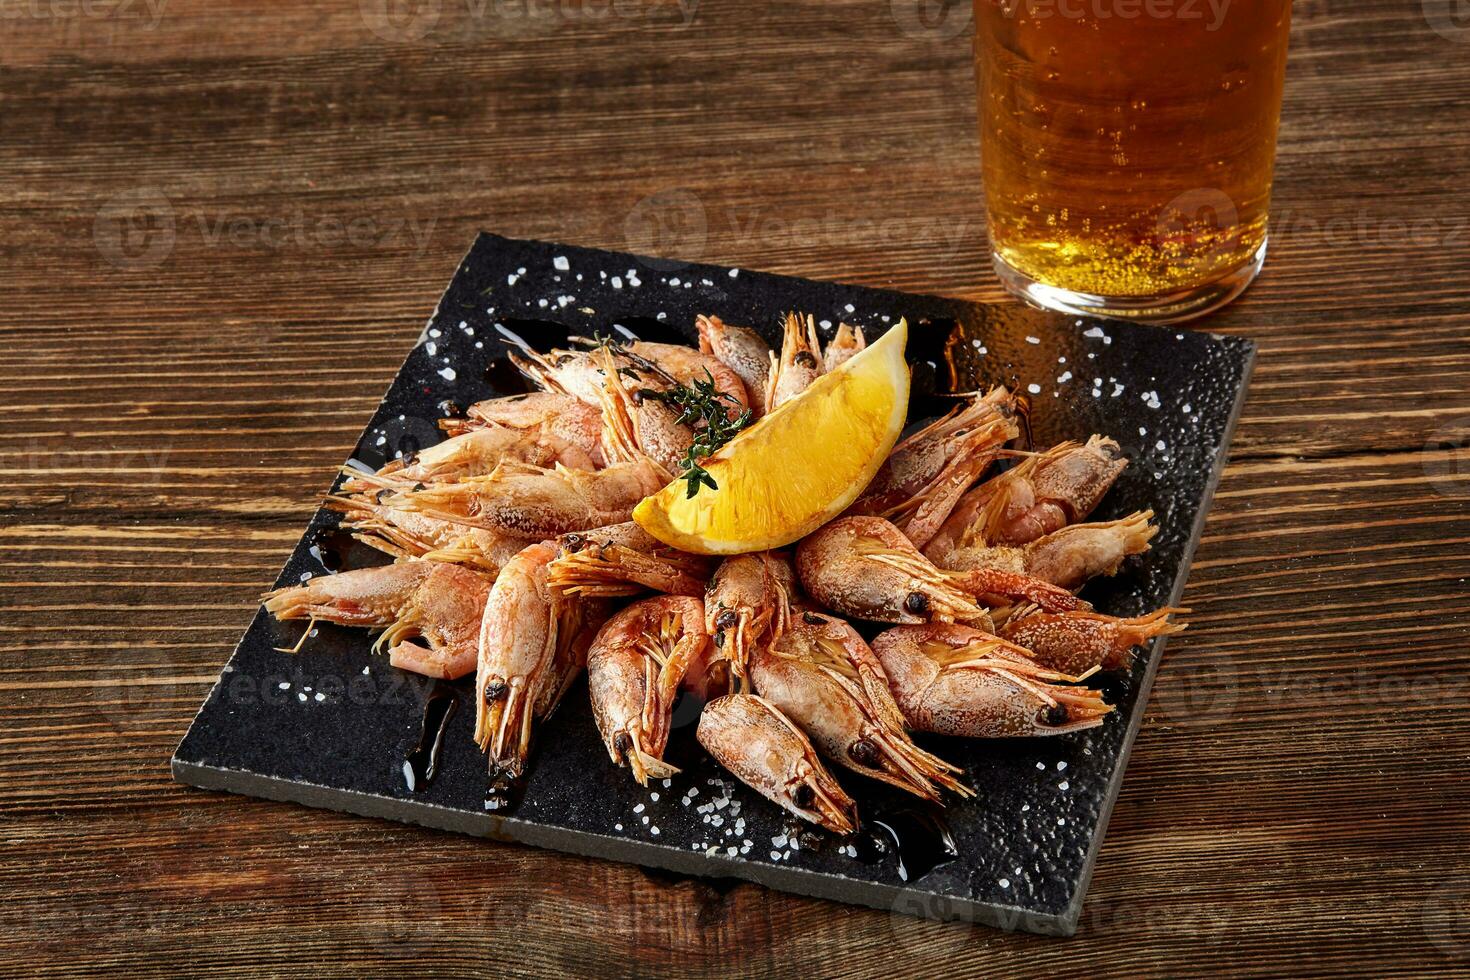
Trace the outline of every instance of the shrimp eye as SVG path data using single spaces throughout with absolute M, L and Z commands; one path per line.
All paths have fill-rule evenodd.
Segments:
M 827 621 L 822 617 L 810 612 L 803 613 L 803 621 L 810 625 L 821 625 Z
M 1065 724 L 1069 718 L 1067 709 L 1061 705 L 1050 705 L 1042 708 L 1038 713 L 1038 721 L 1045 726 L 1054 727 Z
M 870 741 L 866 739 L 859 739 L 849 746 L 848 753 L 855 762 L 865 767 L 874 768 L 878 766 L 880 757 L 877 747 Z
M 625 732 L 619 732 L 614 739 L 614 747 L 621 757 L 626 757 L 632 748 L 632 741 L 629 735 Z
M 1107 458 L 1112 461 L 1120 460 L 1123 456 L 1121 447 L 1111 443 L 1105 442 L 1100 444 L 1099 451 Z
M 810 786 L 806 783 L 802 783 L 797 785 L 792 794 L 793 803 L 799 808 L 804 809 L 808 809 L 813 802 L 815 794 Z
M 571 553 L 575 553 L 581 549 L 586 542 L 582 535 L 576 533 L 572 533 L 564 536 L 562 540 L 564 550 Z
M 907 611 L 914 614 L 923 614 L 927 612 L 929 608 L 929 600 L 927 596 L 920 592 L 911 592 L 907 597 L 904 604 Z
M 725 640 L 726 633 L 722 630 L 715 633 L 713 638 L 716 648 L 723 648 Z
M 733 610 L 726 610 L 719 615 L 716 620 L 716 628 L 723 630 L 728 629 L 737 625 L 738 621 L 738 616 Z
M 799 351 L 793 358 L 794 363 L 800 367 L 809 369 L 815 367 L 816 363 L 814 356 L 810 352 L 804 351 Z
M 562 355 L 555 360 L 554 366 L 558 367 L 562 367 L 575 359 L 575 355 L 569 353 Z
M 487 683 L 484 694 L 486 703 L 491 703 L 503 697 L 508 686 L 502 681 L 497 680 Z
M 384 503 L 385 499 L 392 496 L 394 492 L 390 489 L 385 488 L 377 492 L 375 499 L 377 503 L 380 504 Z

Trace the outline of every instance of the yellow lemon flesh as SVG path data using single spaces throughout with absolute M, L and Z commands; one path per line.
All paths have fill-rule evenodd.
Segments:
M 715 555 L 747 553 L 785 546 L 802 538 L 844 511 L 871 481 L 896 442 L 905 423 L 911 381 L 904 355 L 908 325 L 902 320 L 876 342 L 735 437 L 702 464 L 719 488 L 702 487 L 692 499 L 687 495 L 687 482 L 680 478 L 636 506 L 633 520 L 658 540 L 686 552 Z

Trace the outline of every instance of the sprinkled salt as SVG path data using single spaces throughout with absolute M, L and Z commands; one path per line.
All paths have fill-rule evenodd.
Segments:
M 621 277 L 615 276 L 611 279 L 612 288 L 621 290 L 623 287 L 623 281 Z
M 570 268 L 568 259 L 564 256 L 556 256 L 553 260 L 553 267 L 559 271 L 569 271 Z
M 645 805 L 639 802 L 633 809 L 633 813 L 641 813 L 645 810 Z
M 452 381 L 456 379 L 457 375 L 454 369 L 450 367 L 445 367 L 437 373 L 446 380 Z
M 1027 389 L 1029 393 L 1034 394 L 1038 394 L 1042 391 L 1039 385 L 1032 383 L 1033 384 L 1028 384 Z
M 1025 337 L 1025 341 L 1029 344 L 1036 345 L 1040 345 L 1040 338 L 1033 336 L 1029 335 Z
M 513 286 L 517 281 L 519 277 L 515 274 L 509 274 L 507 277 L 507 285 Z

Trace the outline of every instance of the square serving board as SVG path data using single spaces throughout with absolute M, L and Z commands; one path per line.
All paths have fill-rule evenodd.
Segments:
M 274 651 L 297 643 L 305 624 L 277 622 L 259 611 L 171 760 L 180 782 L 698 875 L 747 879 L 779 889 L 908 914 L 1056 934 L 1073 932 L 1164 641 L 1140 652 L 1130 670 L 1100 681 L 1115 711 L 1100 728 L 1062 737 L 985 741 L 919 737 L 921 744 L 965 768 L 978 796 L 937 811 L 838 766 L 831 769 L 858 803 L 865 830 L 854 842 L 794 828 L 788 815 L 720 769 L 695 743 L 696 706 L 676 710 L 668 758 L 684 771 L 645 790 L 607 759 L 580 680 L 538 735 L 522 797 L 511 805 L 486 804 L 487 765 L 472 741 L 472 677 L 448 686 L 398 671 L 372 652 L 369 633 L 320 623 L 295 655 Z M 781 315 L 790 310 L 813 313 L 827 338 L 841 321 L 862 326 L 871 340 L 905 316 L 911 325 L 912 424 L 944 411 L 943 393 L 1006 384 L 1030 396 L 1036 445 L 1102 433 L 1119 440 L 1131 462 L 1093 519 L 1104 520 L 1152 507 L 1161 529 L 1150 552 L 1083 592 L 1103 612 L 1132 616 L 1179 600 L 1247 383 L 1254 345 L 1239 339 L 948 299 L 482 234 L 477 238 L 357 444 L 354 459 L 371 467 L 439 441 L 438 419 L 477 400 L 524 389 L 505 359 L 507 330 L 541 349 L 596 331 L 694 343 L 697 313 L 757 328 L 777 347 Z M 275 585 L 389 560 L 336 532 L 338 515 L 318 509 Z M 434 778 L 422 773 L 439 735 Z

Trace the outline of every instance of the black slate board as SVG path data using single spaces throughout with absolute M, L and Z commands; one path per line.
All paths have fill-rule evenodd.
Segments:
M 694 743 L 695 710 L 677 711 L 669 757 L 684 773 L 645 791 L 607 760 L 580 682 L 541 732 L 523 798 L 510 810 L 486 811 L 485 767 L 473 744 L 470 680 L 453 685 L 460 706 L 448 723 L 437 778 L 417 793 L 406 787 L 402 760 L 419 736 L 432 682 L 396 670 L 369 651 L 368 633 L 322 624 L 297 656 L 272 651 L 296 643 L 304 624 L 278 623 L 259 612 L 173 757 L 173 774 L 181 782 L 701 875 L 747 878 L 776 888 L 917 915 L 1059 934 L 1075 931 L 1083 897 L 1163 644 L 1101 684 L 1118 711 L 1100 728 L 1066 737 L 987 742 L 922 738 L 923 744 L 966 768 L 980 795 L 945 810 L 959 856 L 929 869 L 920 837 L 903 832 L 915 812 L 907 797 L 835 768 L 875 836 L 891 825 L 905 840 L 883 854 L 810 832 L 793 842 L 785 814 L 720 770 Z M 994 306 L 485 235 L 478 237 L 357 446 L 355 458 L 370 465 L 439 440 L 436 422 L 446 411 L 507 390 L 499 323 L 543 348 L 571 334 L 629 328 L 645 339 L 694 338 L 694 315 L 708 312 L 778 337 L 779 313 L 791 309 L 814 313 L 828 337 L 841 319 L 865 327 L 871 339 L 904 315 L 913 327 L 909 351 L 915 377 L 912 419 L 939 413 L 945 403 L 933 393 L 1006 383 L 1031 394 L 1037 444 L 1103 432 L 1120 441 L 1133 462 L 1094 517 L 1105 520 L 1151 506 L 1162 528 L 1150 553 L 1084 593 L 1101 611 L 1128 616 L 1178 601 L 1249 375 L 1254 346 L 1245 340 L 1050 314 L 1015 305 Z M 357 567 L 387 560 L 359 545 L 337 549 L 336 514 L 317 512 L 276 585 L 326 573 L 325 564 Z

